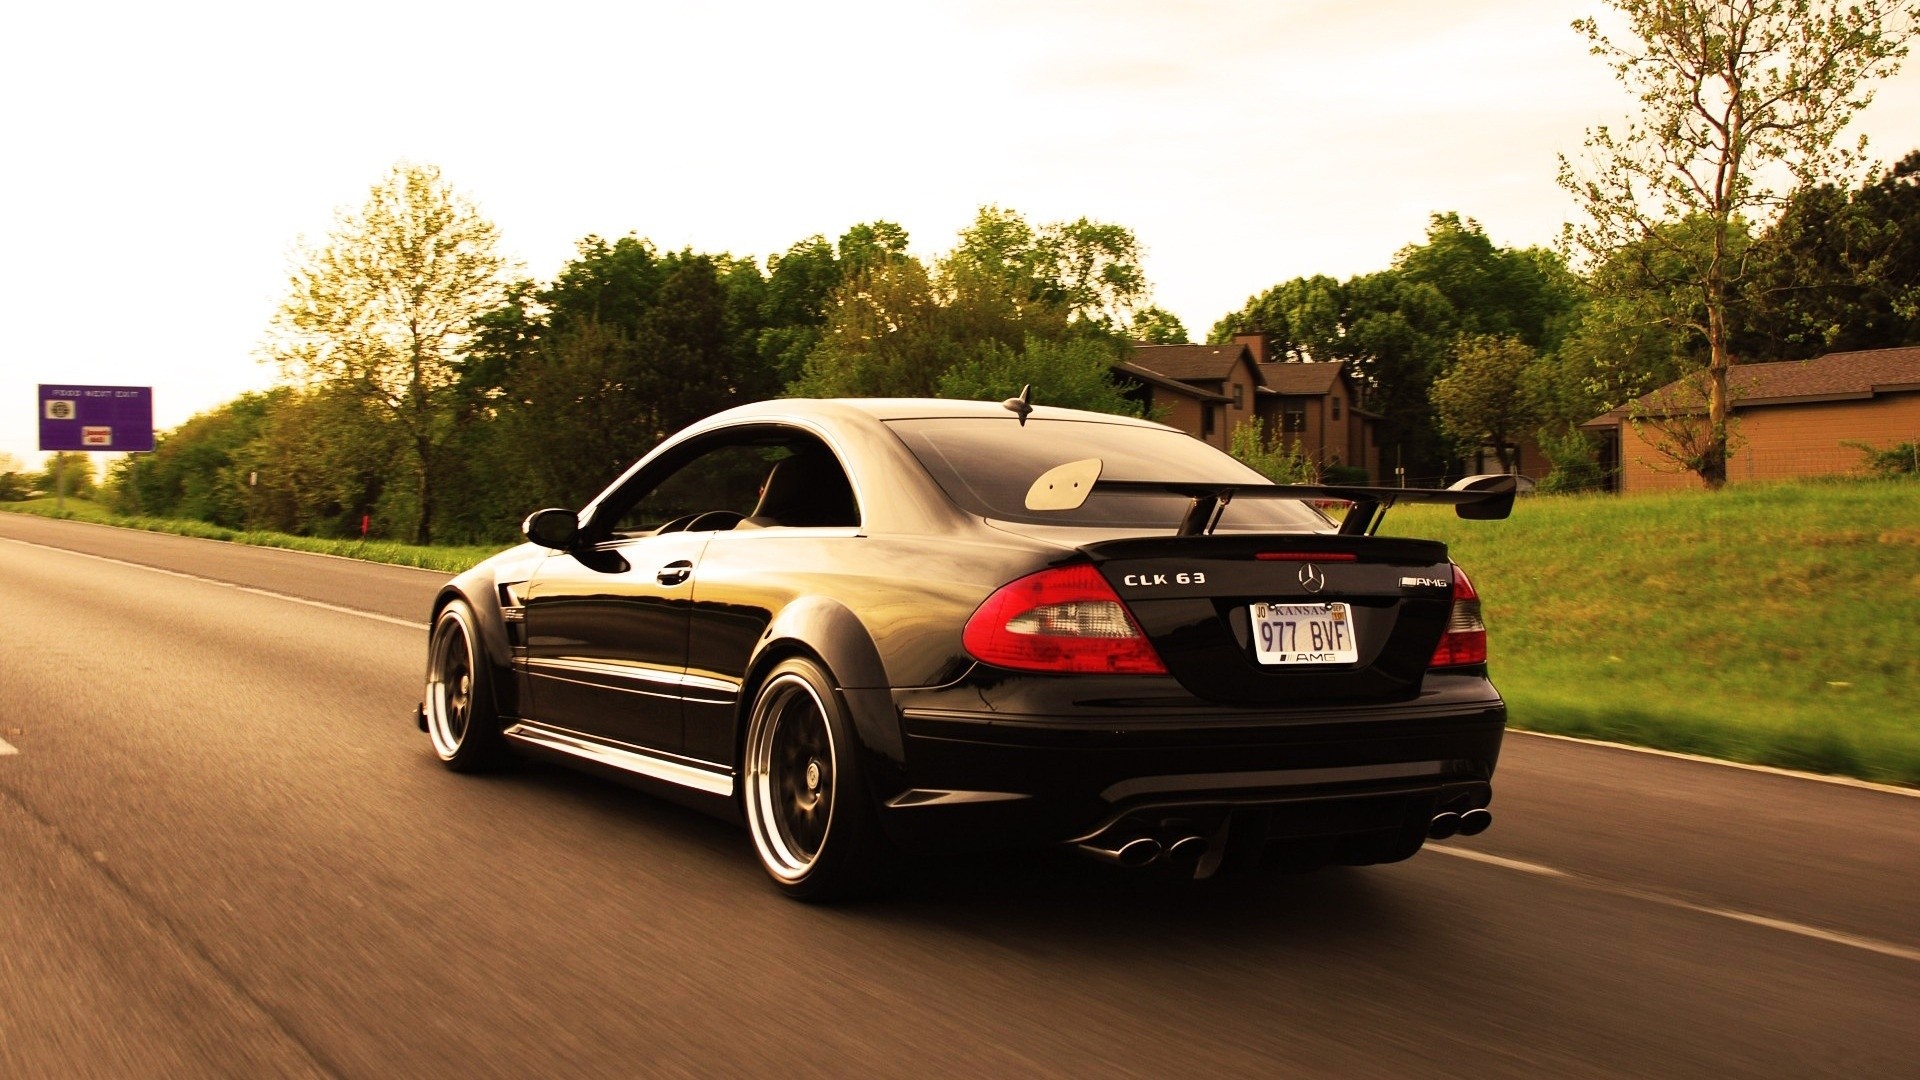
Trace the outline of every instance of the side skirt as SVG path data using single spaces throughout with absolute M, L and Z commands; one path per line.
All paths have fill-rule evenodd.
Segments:
M 523 720 L 506 727 L 502 734 L 515 749 L 534 751 L 537 756 L 557 757 L 567 764 L 584 764 L 617 774 L 636 777 L 711 796 L 731 798 L 734 793 L 735 778 L 732 770 L 713 764 L 651 753 L 636 748 L 605 742 L 580 733 Z

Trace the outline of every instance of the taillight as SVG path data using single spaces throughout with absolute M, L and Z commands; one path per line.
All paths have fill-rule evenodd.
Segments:
M 1451 613 L 1446 629 L 1430 661 L 1430 667 L 1451 667 L 1485 665 L 1488 659 L 1486 628 L 1482 620 L 1479 597 L 1466 574 L 1458 565 L 1454 564 Z
M 998 589 L 975 611 L 963 630 L 965 650 L 982 662 L 1011 669 L 1056 672 L 1166 674 L 1163 663 L 1117 594 L 1093 565 L 1082 564 L 1043 571 L 1017 580 Z

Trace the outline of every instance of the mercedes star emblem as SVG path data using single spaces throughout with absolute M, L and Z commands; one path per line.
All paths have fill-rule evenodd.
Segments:
M 1318 593 L 1325 587 L 1325 577 L 1313 563 L 1306 563 L 1301 568 L 1298 574 L 1298 579 L 1303 588 L 1310 593 Z

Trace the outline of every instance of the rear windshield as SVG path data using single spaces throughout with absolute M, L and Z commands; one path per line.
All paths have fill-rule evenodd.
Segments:
M 1025 507 L 1026 492 L 1040 475 L 1059 465 L 1088 458 L 1100 458 L 1102 480 L 1268 483 L 1261 475 L 1227 455 L 1180 432 L 1093 421 L 1032 419 L 1023 427 L 1006 417 L 896 419 L 887 423 L 951 499 L 963 509 L 990 519 L 1041 524 L 1156 529 L 1178 526 L 1190 500 L 1178 494 L 1096 493 L 1076 510 L 1036 512 Z M 1327 528 L 1329 520 L 1304 503 L 1292 500 L 1246 500 L 1229 503 L 1217 531 L 1309 531 Z

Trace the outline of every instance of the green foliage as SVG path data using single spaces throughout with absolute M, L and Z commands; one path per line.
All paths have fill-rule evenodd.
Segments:
M 1920 151 L 1911 152 L 1886 173 L 1873 175 L 1852 192 L 1827 183 L 1797 191 L 1781 217 L 1769 228 L 1745 283 L 1742 298 L 1746 313 L 1735 341 L 1738 355 L 1767 360 L 1803 359 L 1830 352 L 1920 345 Z
M 1115 349 L 1104 339 L 1083 337 L 1058 342 L 1030 337 L 1018 353 L 995 343 L 982 355 L 951 366 L 940 376 L 935 395 L 945 398 L 999 401 L 1019 395 L 1023 387 L 1032 386 L 1032 403 L 1130 416 L 1140 416 L 1140 405 L 1127 399 L 1112 377 Z
M 1316 483 L 1319 476 L 1316 465 L 1303 445 L 1288 440 L 1281 434 L 1265 435 L 1257 421 L 1237 425 L 1230 434 L 1228 452 L 1235 458 L 1276 483 Z
M 1844 441 L 1843 446 L 1861 451 L 1864 455 L 1866 468 L 1873 474 L 1884 477 L 1909 476 L 1920 474 L 1920 445 L 1913 442 L 1902 443 L 1882 449 L 1864 442 Z
M 431 539 L 435 481 L 444 469 L 439 456 L 452 429 L 468 414 L 460 395 L 467 352 L 487 325 L 482 321 L 508 299 L 504 259 L 496 253 L 497 230 L 431 166 L 399 164 L 373 189 L 358 212 L 340 212 L 326 243 L 304 250 L 291 277 L 289 293 L 275 316 L 267 352 L 298 383 L 356 397 L 392 425 L 411 464 L 413 536 L 422 545 Z
M 51 495 L 63 491 L 68 497 L 89 498 L 95 490 L 96 482 L 91 454 L 77 453 L 73 454 L 57 454 L 46 459 L 44 470 L 33 478 L 33 486 Z
M 1066 321 L 1113 334 L 1130 324 L 1133 310 L 1145 301 L 1149 290 L 1140 263 L 1144 255 L 1130 229 L 1084 218 L 1034 227 L 1016 212 L 989 205 L 980 209 L 973 224 L 961 232 L 956 248 L 939 263 L 939 277 L 950 291 L 963 287 L 983 290 L 1008 298 L 1021 310 L 1037 305 L 1058 313 Z
M 1036 343 L 1094 342 L 1111 360 L 1118 357 L 1119 328 L 1145 293 L 1137 243 L 1126 229 L 1081 220 L 1035 228 L 1016 212 L 988 206 L 961 235 L 956 247 L 930 267 L 897 248 L 884 246 L 852 270 L 831 295 L 818 339 L 787 392 L 802 396 L 923 396 L 984 394 L 1024 366 L 1066 364 L 1055 373 L 1058 389 L 1041 388 L 1044 400 L 1063 404 L 1063 394 L 1109 409 L 1104 373 L 1096 386 L 1080 376 L 1081 362 L 1059 358 L 1093 353 L 1036 351 Z
M 1135 313 L 1129 335 L 1135 340 L 1149 344 L 1162 345 L 1190 343 L 1188 332 L 1176 315 L 1155 306 L 1148 306 Z
M 1537 431 L 1536 438 L 1541 449 L 1552 463 L 1552 468 L 1548 475 L 1539 479 L 1536 490 L 1542 494 L 1564 494 L 1600 490 L 1605 484 L 1605 474 L 1597 459 L 1597 451 L 1593 439 L 1584 432 L 1572 426 L 1546 426 Z
M 236 455 L 259 436 L 271 401 L 290 392 L 282 389 L 271 394 L 248 393 L 214 410 L 196 415 L 177 428 L 156 439 L 153 453 L 127 456 L 114 465 L 109 503 L 118 512 L 197 520 L 229 527 L 245 525 L 245 474 L 236 475 Z
M 1392 269 L 1338 281 L 1325 276 L 1295 279 L 1272 287 L 1214 326 L 1209 339 L 1222 343 L 1241 333 L 1260 333 L 1266 337 L 1269 357 L 1288 362 L 1337 361 L 1346 363 L 1365 391 L 1365 407 L 1382 415 L 1379 441 L 1389 460 L 1404 461 L 1413 476 L 1437 476 L 1448 472 L 1453 442 L 1442 433 L 1430 395 L 1434 381 L 1447 372 L 1457 338 L 1463 334 L 1509 335 L 1540 351 L 1552 348 L 1564 333 L 1583 289 L 1552 252 L 1496 248 L 1476 223 L 1451 213 L 1432 216 L 1425 242 L 1402 249 Z
M 1484 446 L 1495 448 L 1503 471 L 1512 470 L 1511 442 L 1538 422 L 1540 410 L 1528 388 L 1529 375 L 1539 362 L 1535 350 L 1515 337 L 1464 334 L 1457 342 L 1454 359 L 1448 373 L 1434 382 L 1430 393 L 1441 429 L 1464 455 Z
M 805 361 L 801 376 L 789 389 L 789 393 L 810 397 L 877 396 L 931 396 L 941 371 L 959 357 L 944 325 L 946 312 L 936 298 L 930 273 L 918 259 L 905 256 L 860 269 L 837 290 L 820 342 Z

